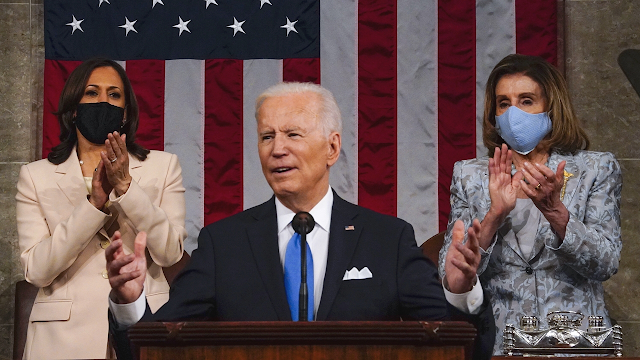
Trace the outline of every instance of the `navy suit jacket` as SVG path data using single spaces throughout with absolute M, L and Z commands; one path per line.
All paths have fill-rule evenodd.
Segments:
M 316 317 L 318 321 L 454 320 L 466 320 L 474 323 L 479 331 L 479 344 L 490 342 L 486 347 L 491 350 L 493 343 L 493 316 L 489 306 L 484 306 L 482 314 L 475 316 L 464 315 L 446 302 L 435 265 L 424 257 L 417 246 L 412 226 L 401 219 L 381 214 L 347 202 L 334 193 L 326 273 L 319 307 Z M 173 321 L 196 320 L 231 321 L 290 321 L 291 317 L 285 291 L 283 270 L 278 247 L 275 201 L 273 197 L 267 202 L 207 226 L 200 231 L 197 249 L 193 253 L 189 264 L 172 284 L 169 301 L 153 315 L 148 309 L 142 321 Z M 346 271 L 354 267 L 359 270 L 367 266 L 373 275 L 371 279 L 342 281 Z

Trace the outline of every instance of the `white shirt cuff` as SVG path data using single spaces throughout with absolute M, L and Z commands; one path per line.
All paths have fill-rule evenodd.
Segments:
M 144 315 L 146 308 L 146 293 L 144 287 L 139 298 L 134 301 L 134 302 L 126 304 L 115 304 L 109 295 L 109 308 L 119 326 L 131 326 L 137 323 Z
M 478 314 L 483 303 L 483 299 L 484 297 L 482 287 L 481 288 L 479 277 L 478 279 L 476 275 L 476 282 L 472 289 L 468 292 L 460 294 L 453 293 L 446 289 L 443 282 L 443 287 L 445 295 L 446 300 L 452 305 L 461 311 L 468 314 Z

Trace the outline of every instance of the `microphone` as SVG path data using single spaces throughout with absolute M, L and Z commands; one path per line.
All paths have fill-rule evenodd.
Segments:
M 305 235 L 311 232 L 315 226 L 315 222 L 311 214 L 307 212 L 298 212 L 294 217 L 292 221 L 292 226 L 295 232 L 300 234 Z
M 301 235 L 300 251 L 301 257 L 301 281 L 299 295 L 299 312 L 298 321 L 308 321 L 308 299 L 307 276 L 307 268 L 306 249 L 307 245 L 306 240 L 306 235 L 312 231 L 315 226 L 315 222 L 311 214 L 307 212 L 299 212 L 294 217 L 292 221 L 292 226 L 295 232 Z

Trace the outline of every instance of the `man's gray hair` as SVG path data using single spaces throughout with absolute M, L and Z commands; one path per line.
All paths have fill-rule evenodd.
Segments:
M 342 133 L 342 122 L 340 110 L 332 93 L 328 90 L 317 84 L 306 82 L 282 82 L 268 88 L 257 97 L 255 109 L 255 117 L 258 118 L 258 113 L 260 108 L 266 99 L 273 97 L 282 96 L 290 94 L 309 93 L 313 93 L 319 95 L 321 99 L 320 110 L 319 115 L 325 136 L 329 136 L 333 132 Z

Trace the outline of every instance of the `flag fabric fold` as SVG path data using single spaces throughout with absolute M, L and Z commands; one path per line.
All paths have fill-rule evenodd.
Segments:
M 281 81 L 309 81 L 321 84 L 335 94 L 343 116 L 343 147 L 339 161 L 331 171 L 331 185 L 344 198 L 377 211 L 401 217 L 414 225 L 419 243 L 445 228 L 449 210 L 449 186 L 454 161 L 486 154 L 481 138 L 481 122 L 484 85 L 493 66 L 503 57 L 514 52 L 541 56 L 556 64 L 557 33 L 556 2 L 548 0 L 535 1 L 535 6 L 525 0 L 360 0 L 353 2 L 332 0 L 49 0 L 45 2 L 45 68 L 44 75 L 43 158 L 58 141 L 59 128 L 54 114 L 65 79 L 80 62 L 94 56 L 106 56 L 122 63 L 131 79 L 141 110 L 137 140 L 144 147 L 176 153 L 182 164 L 187 203 L 188 250 L 194 249 L 200 227 L 267 200 L 272 194 L 263 177 L 257 155 L 254 110 L 254 98 L 267 87 Z

